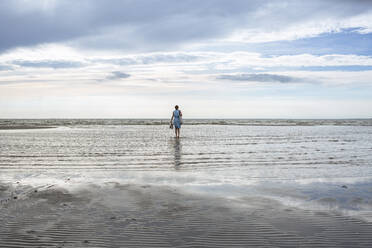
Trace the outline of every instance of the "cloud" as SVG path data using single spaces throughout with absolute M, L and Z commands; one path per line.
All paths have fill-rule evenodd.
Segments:
M 202 1 L 192 0 L 179 1 L 169 0 L 112 0 L 108 5 L 106 1 L 94 0 L 37 1 L 5 0 L 0 2 L 0 51 L 22 46 L 32 46 L 40 44 L 66 42 L 74 46 L 97 49 L 120 49 L 134 51 L 155 51 L 173 49 L 182 45 L 196 43 L 211 40 L 231 40 L 259 42 L 275 40 L 297 39 L 316 35 L 326 32 L 338 32 L 344 28 L 359 28 L 359 33 L 367 33 L 372 31 L 372 1 L 337 1 L 337 5 L 332 1 L 315 0 L 311 1 L 296 1 L 292 0 L 282 1 L 254 0 L 250 1 L 240 0 L 229 2 L 222 0 L 206 0 Z
M 123 72 L 117 71 L 112 71 L 110 75 L 105 78 L 108 80 L 112 80 L 123 79 L 131 77 L 129 76 L 131 75 Z
M 298 82 L 303 81 L 302 79 L 288 76 L 273 74 L 236 74 L 234 75 L 221 75 L 216 78 L 219 79 L 224 80 L 239 81 L 243 81 L 262 82 L 274 82 L 285 83 Z
M 113 103 L 112 96 L 118 96 L 118 108 L 105 108 L 101 113 L 112 111 L 120 116 L 129 109 L 133 101 L 147 102 L 151 99 L 161 102 L 160 108 L 170 102 L 169 97 L 175 96 L 176 102 L 193 102 L 197 96 L 201 99 L 195 107 L 212 99 L 219 99 L 209 105 L 223 107 L 229 116 L 233 105 L 225 106 L 229 102 L 236 102 L 238 106 L 243 106 L 241 99 L 265 96 L 260 105 L 270 98 L 293 97 L 301 101 L 305 97 L 314 96 L 309 105 L 316 101 L 316 95 L 328 100 L 333 98 L 357 100 L 361 98 L 369 99 L 364 108 L 369 107 L 371 98 L 372 58 L 371 46 L 372 34 L 372 1 L 322 0 L 303 1 L 293 0 L 202 0 L 109 0 L 0 0 L 0 102 L 4 116 L 8 115 L 17 117 L 17 113 L 39 113 L 50 107 L 45 113 L 53 116 L 60 106 L 71 103 L 68 99 L 60 105 L 59 97 L 76 97 L 76 102 L 62 114 L 68 116 L 70 112 L 83 113 L 92 109 L 84 97 L 103 95 L 105 100 L 94 98 L 94 104 Z M 267 113 L 277 114 L 280 100 L 269 106 Z M 49 97 L 39 109 L 34 107 L 45 97 Z M 289 105 L 288 112 L 295 105 L 292 101 Z M 311 111 L 319 112 L 316 106 Z M 29 101 L 33 94 L 35 100 Z
M 0 64 L 0 71 L 4 71 L 13 70 L 13 67 L 12 67 L 8 65 L 6 65 Z
M 52 61 L 50 60 L 40 61 L 20 60 L 14 60 L 16 61 L 12 61 L 12 64 L 24 67 L 43 68 L 63 69 L 64 68 L 77 68 L 82 67 L 85 65 L 83 63 L 74 61 L 70 61 L 56 60 Z
M 172 53 L 168 53 L 151 53 L 139 55 L 135 55 L 124 57 L 115 58 L 111 58 L 105 59 L 106 58 L 96 59 L 92 59 L 91 62 L 106 63 L 118 65 L 144 65 L 162 63 L 183 63 L 194 62 L 198 60 L 203 59 L 203 57 L 196 54 L 188 53 L 190 54 L 177 52 Z

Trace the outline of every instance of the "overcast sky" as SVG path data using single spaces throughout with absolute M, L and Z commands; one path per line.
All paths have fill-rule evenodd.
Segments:
M 0 8 L 0 118 L 168 118 L 175 104 L 179 104 L 186 118 L 372 118 L 372 1 L 354 0 L 271 1 L 259 0 L 104 0 L 1 0 Z

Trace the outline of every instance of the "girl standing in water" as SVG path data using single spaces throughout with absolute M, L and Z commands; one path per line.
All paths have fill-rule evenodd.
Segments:
M 180 136 L 180 130 L 182 122 L 182 113 L 179 109 L 179 107 L 180 106 L 176 105 L 171 118 L 171 125 L 173 122 L 173 124 L 175 128 L 175 133 L 177 138 L 181 137 Z

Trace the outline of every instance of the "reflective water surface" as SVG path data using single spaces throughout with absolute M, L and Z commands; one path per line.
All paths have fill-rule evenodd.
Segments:
M 371 216 L 372 202 L 371 192 L 372 172 L 372 127 L 367 119 L 362 126 L 358 120 L 352 125 L 348 122 L 344 125 L 328 125 L 308 120 L 306 125 L 252 125 L 252 119 L 249 124 L 238 125 L 239 120 L 234 124 L 207 124 L 183 125 L 181 132 L 181 139 L 176 139 L 167 125 L 156 124 L 137 125 L 136 120 L 129 124 L 121 124 L 111 120 L 85 125 L 83 120 L 77 124 L 67 124 L 65 119 L 56 126 L 57 120 L 44 121 L 38 125 L 49 125 L 53 123 L 57 128 L 46 129 L 0 130 L 0 180 L 4 182 L 13 182 L 21 179 L 30 183 L 41 184 L 49 180 L 55 181 L 67 178 L 77 178 L 82 182 L 94 182 L 111 180 L 129 183 L 171 185 L 201 192 L 220 194 L 226 197 L 241 197 L 251 194 L 255 194 L 278 199 L 285 203 L 302 207 L 323 208 L 334 208 L 351 213 L 363 214 L 367 219 Z

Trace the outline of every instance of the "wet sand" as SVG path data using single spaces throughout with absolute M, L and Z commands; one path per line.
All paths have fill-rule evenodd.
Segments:
M 0 184 L 0 247 L 372 247 L 372 223 L 340 215 L 336 212 L 303 210 L 282 205 L 277 201 L 255 197 L 243 197 L 235 199 L 212 197 L 205 194 L 193 194 L 183 192 L 179 189 L 168 187 L 144 185 L 125 185 L 113 182 L 108 182 L 101 185 L 92 184 L 78 187 L 62 188 L 52 184 L 35 188 L 18 182 L 13 184 Z M 73 186 L 74 182 L 66 180 Z

